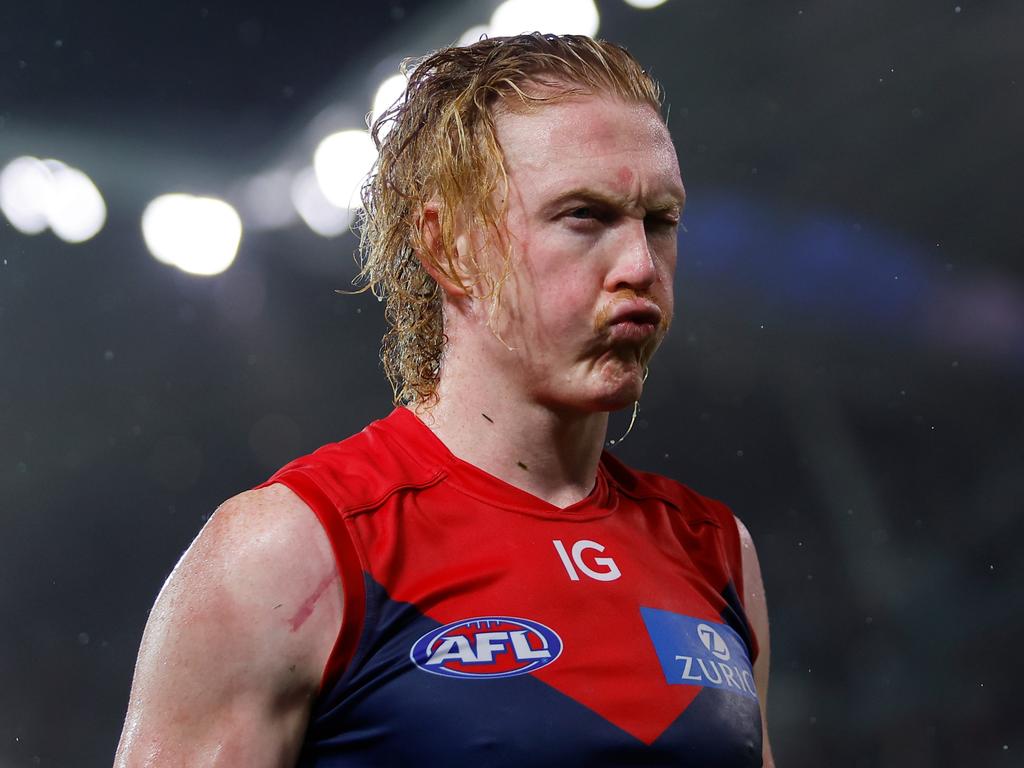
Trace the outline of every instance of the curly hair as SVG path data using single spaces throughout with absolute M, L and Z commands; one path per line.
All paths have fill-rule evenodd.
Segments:
M 511 270 L 511 249 L 502 235 L 507 205 L 502 192 L 507 181 L 503 153 L 496 137 L 494 107 L 528 108 L 575 95 L 605 93 L 627 102 L 648 104 L 661 113 L 662 89 L 628 52 L 619 45 L 583 36 L 532 33 L 511 37 L 486 38 L 467 46 L 444 48 L 418 60 L 407 59 L 401 66 L 409 81 L 403 97 L 372 124 L 371 131 L 379 155 L 361 192 L 363 211 L 360 217 L 360 271 L 356 281 L 385 303 L 385 317 L 389 328 L 382 341 L 381 358 L 397 403 L 428 403 L 435 399 L 446 338 L 443 325 L 441 288 L 424 267 L 421 258 L 447 278 L 462 286 L 468 276 L 460 273 L 453 258 L 457 222 L 504 246 L 505 260 L 500 275 L 490 275 L 473 263 L 473 278 L 485 286 L 494 308 L 499 304 L 502 285 Z M 431 249 L 422 237 L 420 222 L 426 203 L 438 202 L 439 242 Z M 530 85 L 546 86 L 539 95 L 526 93 Z

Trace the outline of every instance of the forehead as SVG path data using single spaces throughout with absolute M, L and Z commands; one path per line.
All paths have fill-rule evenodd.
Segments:
M 553 187 L 586 184 L 611 187 L 608 191 L 627 193 L 639 185 L 644 193 L 672 194 L 681 198 L 683 193 L 676 153 L 668 131 L 657 111 L 648 104 L 628 103 L 610 96 L 587 95 L 570 97 L 539 106 L 516 110 L 502 109 L 495 113 L 495 126 L 509 175 L 515 184 L 540 192 Z

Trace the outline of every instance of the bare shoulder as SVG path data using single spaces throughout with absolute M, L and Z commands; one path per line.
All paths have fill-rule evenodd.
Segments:
M 770 668 L 770 636 L 767 603 L 760 564 L 753 538 L 744 523 L 737 516 L 736 521 L 739 533 L 741 549 L 744 589 L 743 601 L 750 624 L 758 641 L 759 653 L 754 665 L 755 684 L 758 690 L 762 717 L 763 763 L 766 768 L 775 768 L 768 732 L 767 719 L 767 697 Z
M 760 604 L 765 603 L 762 573 L 756 547 L 750 531 L 739 517 L 735 517 L 740 540 L 744 587 L 743 601 L 748 611 Z
M 341 602 L 340 585 L 330 544 L 319 522 L 307 505 L 285 486 L 278 484 L 236 495 L 218 508 L 179 562 L 165 584 L 157 604 L 167 608 L 182 608 L 171 611 L 173 618 L 188 620 L 192 615 L 258 628 L 261 632 L 260 643 L 276 642 L 297 653 L 317 641 L 317 635 L 326 630 L 332 644 L 339 628 Z
M 217 509 L 171 573 L 154 604 L 141 644 L 126 722 L 118 752 L 118 765 L 195 764 L 226 760 L 226 764 L 281 765 L 296 753 L 323 670 L 340 626 L 343 597 L 330 543 L 312 511 L 290 489 L 275 485 L 235 496 Z

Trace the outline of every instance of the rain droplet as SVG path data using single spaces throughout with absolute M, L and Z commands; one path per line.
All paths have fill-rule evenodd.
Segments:
M 90 637 L 88 633 L 84 632 L 80 632 L 77 636 L 77 642 L 81 645 L 88 645 L 90 641 Z
M 103 354 L 104 360 L 109 362 L 113 360 L 115 356 L 113 350 L 107 349 Z

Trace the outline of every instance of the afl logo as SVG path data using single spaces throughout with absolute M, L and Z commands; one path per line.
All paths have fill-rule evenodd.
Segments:
M 424 671 L 443 676 L 459 678 L 501 678 L 527 674 L 555 661 L 562 652 L 562 641 L 554 631 L 540 623 L 525 619 L 502 616 L 487 616 L 456 621 L 426 633 L 416 641 L 410 652 L 410 658 L 417 667 Z

